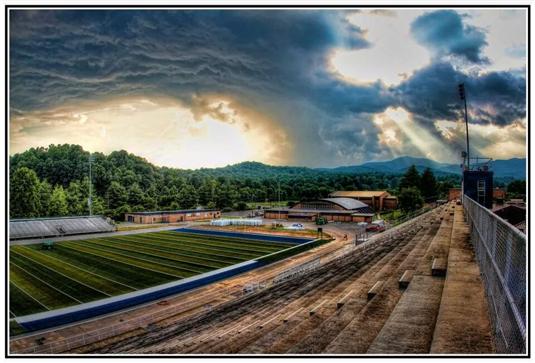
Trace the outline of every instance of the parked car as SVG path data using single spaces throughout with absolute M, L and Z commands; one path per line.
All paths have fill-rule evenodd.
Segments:
M 385 230 L 385 224 L 384 220 L 377 220 L 372 222 L 366 227 L 366 231 L 375 232 L 381 232 Z

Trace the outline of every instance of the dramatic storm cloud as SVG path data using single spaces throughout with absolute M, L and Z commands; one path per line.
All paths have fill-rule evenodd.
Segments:
M 484 32 L 476 27 L 464 24 L 461 15 L 452 10 L 443 10 L 425 14 L 419 17 L 412 23 L 411 30 L 417 40 L 423 44 L 428 46 L 440 56 L 447 55 L 454 55 L 465 58 L 466 60 L 477 63 L 487 61 L 487 59 L 481 56 L 482 48 L 487 45 Z
M 509 33 L 506 24 L 526 22 L 524 10 L 501 16 L 500 10 L 481 10 L 467 14 L 450 10 L 424 11 L 382 9 L 359 11 L 296 10 L 247 11 L 243 10 L 90 11 L 10 10 L 10 153 L 19 152 L 33 146 L 45 146 L 50 143 L 78 143 L 90 150 L 106 152 L 122 148 L 145 157 L 158 164 L 183 167 L 215 166 L 246 160 L 256 160 L 270 163 L 330 166 L 391 158 L 400 155 L 428 156 L 443 161 L 456 160 L 463 135 L 454 131 L 462 116 L 456 88 L 458 82 L 465 82 L 469 95 L 471 121 L 483 129 L 492 127 L 494 132 L 488 143 L 499 143 L 499 131 L 519 133 L 525 122 L 525 34 Z M 524 156 L 521 146 L 510 150 L 505 156 Z M 482 150 L 492 150 L 483 139 L 479 141 Z M 495 23 L 502 24 L 503 29 L 492 28 Z

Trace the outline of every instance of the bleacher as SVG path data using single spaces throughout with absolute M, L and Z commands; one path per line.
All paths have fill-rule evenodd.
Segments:
M 35 219 L 20 219 L 10 220 L 10 229 L 9 234 L 10 240 L 19 239 L 37 238 L 54 237 L 70 235 L 96 233 L 115 231 L 115 226 L 102 216 L 77 216 L 75 217 L 37 218 Z

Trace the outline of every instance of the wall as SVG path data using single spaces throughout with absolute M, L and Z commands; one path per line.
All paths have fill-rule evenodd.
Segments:
M 263 265 L 263 263 L 256 261 L 248 261 L 243 263 L 174 282 L 146 289 L 140 290 L 130 293 L 93 302 L 82 304 L 76 306 L 39 313 L 15 318 L 16 322 L 29 331 L 40 330 L 91 318 L 101 315 L 110 313 L 137 305 L 145 303 L 193 289 L 254 269 Z
M 221 214 L 220 211 L 195 211 L 191 212 L 166 214 L 138 215 L 130 213 L 125 213 L 125 221 L 129 221 L 129 216 L 134 219 L 130 222 L 143 224 L 164 223 L 173 223 L 185 221 L 190 221 L 202 219 L 220 218 Z
M 492 208 L 493 198 L 493 171 L 469 171 L 465 170 L 463 173 L 463 191 L 465 195 L 484 206 L 487 208 Z M 485 185 L 484 196 L 480 198 L 478 196 L 478 182 L 483 181 Z
M 352 222 L 364 222 L 371 223 L 372 221 L 372 217 L 364 216 L 352 216 Z
M 389 210 L 396 209 L 398 204 L 398 199 L 395 197 L 388 197 L 383 199 L 383 209 L 385 210 Z
M 264 218 L 269 219 L 288 219 L 288 213 L 281 213 L 273 211 L 265 211 L 264 214 Z

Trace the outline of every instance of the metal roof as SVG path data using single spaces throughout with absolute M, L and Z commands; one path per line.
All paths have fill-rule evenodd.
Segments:
M 274 208 L 270 209 L 267 209 L 263 212 L 277 213 L 281 212 L 281 214 L 297 215 L 301 213 L 316 214 L 329 214 L 352 215 L 357 215 L 372 216 L 374 215 L 373 211 L 370 207 L 366 206 L 366 208 L 359 209 L 355 210 L 347 210 L 325 209 L 321 210 L 317 209 L 278 209 Z
M 9 229 L 9 239 L 36 238 L 51 237 L 55 236 L 104 232 L 110 232 L 115 230 L 115 226 L 109 223 L 106 219 L 101 216 L 84 217 L 52 218 L 26 219 L 10 220 Z
M 335 197 L 337 198 L 323 198 L 319 200 L 324 201 L 325 201 L 336 204 L 342 207 L 347 210 L 354 210 L 356 209 L 368 207 L 368 205 L 362 202 L 355 199 L 339 197 Z
M 383 190 L 384 191 L 336 191 L 328 195 L 331 197 L 338 197 L 359 198 L 367 198 L 384 196 L 384 194 L 388 194 L 388 192 Z

